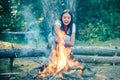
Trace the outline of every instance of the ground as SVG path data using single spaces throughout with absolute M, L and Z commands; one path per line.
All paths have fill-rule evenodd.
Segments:
M 18 80 L 28 80 L 30 79 L 35 80 L 37 79 L 33 79 L 33 76 L 37 74 L 38 72 L 39 74 L 39 70 L 37 69 L 33 69 L 36 68 L 42 65 L 42 63 L 45 63 L 47 59 L 44 57 L 33 57 L 29 58 L 18 58 L 14 59 L 13 70 L 12 72 L 17 74 L 11 76 L 7 75 L 6 77 L 8 77 L 3 79 Z M 91 68 L 92 70 L 97 72 L 96 77 L 90 77 L 84 80 L 120 80 L 120 75 L 119 77 L 120 71 L 120 65 L 116 65 L 104 64 L 95 64 L 85 63 L 88 64 Z M 9 59 L 1 59 L 2 61 L 5 60 L 3 61 L 7 63 L 3 63 L 1 67 L 4 65 L 4 66 L 7 65 L 5 66 L 7 67 L 1 68 L 5 70 L 1 70 L 2 72 L 0 73 L 9 72 L 10 72 L 9 67 Z M 3 78 L 0 77 L 1 78 L 0 80 Z
M 37 80 L 33 78 L 33 75 L 37 74 L 38 72 L 39 74 L 39 70 L 37 69 L 33 69 L 38 67 L 40 66 L 44 63 L 47 62 L 47 58 L 45 57 L 26 57 L 24 58 L 15 58 L 14 61 L 13 65 L 13 69 L 12 73 L 16 73 L 14 74 L 5 76 L 5 74 L 3 78 L 3 76 L 1 77 L 0 75 L 0 80 L 3 80 L 1 79 L 6 80 Z M 91 77 L 84 79 L 87 80 L 120 80 L 120 64 L 114 65 L 116 64 L 106 64 L 90 63 L 84 63 L 87 64 L 91 67 L 92 70 L 97 72 L 96 77 Z M 0 58 L 0 74 L 5 73 L 11 73 L 10 68 L 9 69 L 10 64 L 9 62 L 10 60 L 6 58 L 7 59 L 2 58 L 1 60 Z M 11 46 L 11 44 L 9 43 L 4 42 L 0 42 L 0 47 L 1 49 L 6 48 L 10 48 Z M 110 45 L 116 46 L 120 46 L 120 45 L 119 43 L 118 45 L 119 41 L 118 39 L 115 44 L 113 42 L 115 41 L 109 42 L 103 43 L 105 47 L 107 45 L 112 46 Z M 15 47 L 19 47 L 20 48 L 22 46 L 24 45 L 19 45 L 19 46 L 16 44 L 14 44 Z M 86 44 L 89 45 L 87 44 L 91 45 L 96 45 L 92 42 L 88 43 Z M 82 43 L 78 43 L 82 45 L 84 44 Z M 77 80 L 75 79 L 69 79 L 72 80 Z M 95 44 L 98 45 L 99 47 L 99 44 Z M 25 47 L 27 47 L 26 45 Z M 43 78 L 42 80 L 44 80 Z M 45 80 L 47 80 L 46 78 Z

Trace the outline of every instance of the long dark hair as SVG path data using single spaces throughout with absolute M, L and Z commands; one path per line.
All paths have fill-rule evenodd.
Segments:
M 71 22 L 67 25 L 69 26 L 67 26 L 69 30 L 70 28 L 70 34 L 69 35 L 73 34 L 72 33 L 72 29 L 73 21 L 73 17 L 72 13 L 68 10 L 64 10 L 62 14 L 61 15 L 60 19 L 61 23 L 61 30 L 66 31 L 64 29 L 64 25 L 62 20 L 62 16 L 66 13 L 68 13 L 71 17 Z

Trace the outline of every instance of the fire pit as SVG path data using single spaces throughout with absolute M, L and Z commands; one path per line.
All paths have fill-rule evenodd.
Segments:
M 58 39 L 58 44 L 56 46 L 52 46 L 52 55 L 50 60 L 47 66 L 42 66 L 44 67 L 43 71 L 39 73 L 36 75 L 35 74 L 35 78 L 43 78 L 47 77 L 48 78 L 52 76 L 54 78 L 66 79 L 66 77 L 75 78 L 82 79 L 83 69 L 84 71 L 85 66 L 81 65 L 77 60 L 78 59 L 71 58 L 73 57 L 69 56 L 73 54 L 71 49 L 64 46 L 63 42 L 64 42 L 65 37 L 65 33 L 62 31 L 58 29 L 57 31 Z

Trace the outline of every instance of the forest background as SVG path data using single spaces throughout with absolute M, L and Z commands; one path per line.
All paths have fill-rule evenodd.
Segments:
M 84 42 L 89 41 L 96 42 L 101 41 L 103 42 L 113 40 L 119 40 L 120 38 L 120 1 L 118 0 L 77 0 L 75 4 L 76 4 L 75 18 L 74 21 L 76 24 L 76 42 Z M 46 42 L 47 41 L 47 37 L 50 31 L 50 30 L 46 28 L 44 15 L 43 12 L 43 6 L 41 6 L 41 3 L 38 3 L 38 0 L 0 0 L 0 31 L 1 37 L 0 35 L 0 40 L 5 41 L 18 43 L 22 43 L 23 44 L 28 43 L 28 41 L 25 35 L 27 31 L 32 27 L 30 25 L 39 27 L 40 32 L 38 33 L 39 39 L 43 38 Z M 25 7 L 23 6 L 27 6 L 30 10 L 30 14 L 32 14 L 33 19 L 34 23 L 32 25 L 32 22 L 27 22 L 31 19 L 27 20 L 26 20 L 24 16 L 29 14 L 23 14 L 23 10 Z M 64 8 L 64 0 L 62 0 L 61 6 L 62 5 Z M 57 1 L 55 0 L 52 2 Z M 29 10 L 25 11 L 28 12 Z M 36 39 L 33 40 L 36 41 Z M 29 25 L 29 29 L 28 28 Z

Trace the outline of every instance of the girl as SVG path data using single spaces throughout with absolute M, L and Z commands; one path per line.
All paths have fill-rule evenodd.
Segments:
M 54 26 L 54 30 L 52 34 L 50 34 L 48 39 L 50 40 L 48 40 L 50 48 L 53 43 L 55 46 L 58 40 L 56 33 L 56 29 L 60 28 L 61 30 L 65 32 L 65 37 L 66 35 L 64 43 L 65 47 L 70 47 L 74 46 L 75 37 L 76 27 L 74 23 L 73 22 L 73 17 L 70 11 L 69 10 L 65 10 L 64 12 L 63 10 L 62 16 L 61 14 L 60 20 L 56 20 Z M 53 34 L 53 38 L 52 36 Z

